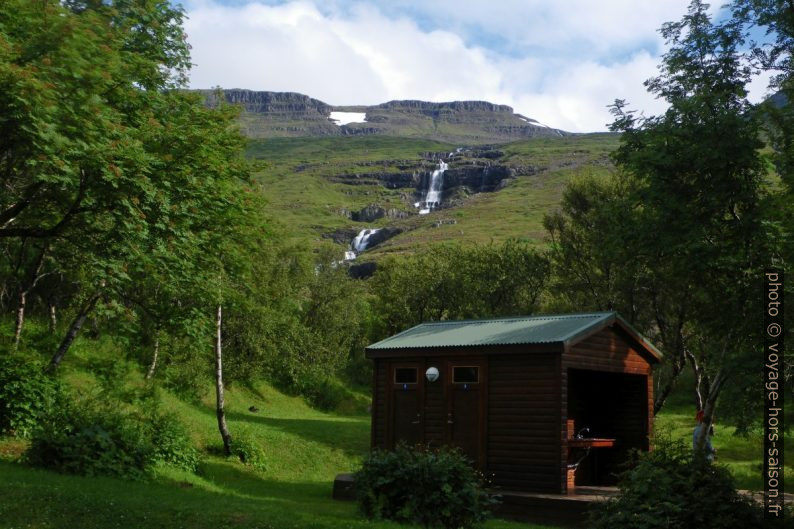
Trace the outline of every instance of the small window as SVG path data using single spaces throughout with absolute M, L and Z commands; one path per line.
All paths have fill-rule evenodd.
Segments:
M 453 367 L 453 383 L 479 383 L 479 368 L 476 366 L 461 366 L 459 367 Z
M 404 384 L 413 384 L 417 383 L 417 368 L 407 368 L 404 367 L 400 368 L 395 368 L 395 383 Z

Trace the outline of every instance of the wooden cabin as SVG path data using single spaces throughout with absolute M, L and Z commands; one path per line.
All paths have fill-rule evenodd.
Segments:
M 389 449 L 400 441 L 438 446 L 446 444 L 458 447 L 503 490 L 560 493 L 572 492 L 574 485 L 610 485 L 630 449 L 649 450 L 653 416 L 652 367 L 660 361 L 661 353 L 615 312 L 592 313 L 425 323 L 367 347 L 366 356 L 374 361 L 371 446 Z

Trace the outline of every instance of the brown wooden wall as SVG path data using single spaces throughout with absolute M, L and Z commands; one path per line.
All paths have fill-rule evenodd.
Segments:
M 373 398 L 372 407 L 372 426 L 371 443 L 373 447 L 386 448 L 387 395 L 388 362 L 384 360 L 375 360 L 373 371 L 373 390 L 372 394 Z
M 563 355 L 563 368 L 573 368 L 641 374 L 648 374 L 651 368 L 649 360 L 640 354 L 630 338 L 619 329 L 608 327 L 595 334 L 573 345 Z
M 372 446 L 389 448 L 390 441 L 387 429 L 389 418 L 389 397 L 393 385 L 390 379 L 390 365 L 413 363 L 419 367 L 419 389 L 422 442 L 435 446 L 442 445 L 449 436 L 447 417 L 449 395 L 443 383 L 425 384 L 423 378 L 425 367 L 431 364 L 441 366 L 444 359 L 481 356 L 487 381 L 483 399 L 488 400 L 483 409 L 484 471 L 493 475 L 494 484 L 504 489 L 560 493 L 566 491 L 567 431 L 565 427 L 570 404 L 574 413 L 595 413 L 586 409 L 589 397 L 606 385 L 613 388 L 602 395 L 602 400 L 609 409 L 601 416 L 593 415 L 593 423 L 606 424 L 621 441 L 621 449 L 599 456 L 599 463 L 610 467 L 623 457 L 623 446 L 646 448 L 649 444 L 653 406 L 651 364 L 632 337 L 618 327 L 608 327 L 564 350 L 561 345 L 506 346 L 502 348 L 453 348 L 433 350 L 379 351 L 374 354 L 372 421 Z M 575 380 L 577 387 L 571 388 L 571 381 L 579 371 L 600 373 Z M 594 472 L 595 479 L 600 479 L 603 470 Z M 615 381 L 607 380 L 610 374 L 617 376 Z
M 492 473 L 495 485 L 511 490 L 559 492 L 560 485 L 556 467 L 560 448 L 560 441 L 557 435 L 560 411 L 558 366 L 557 353 L 533 353 L 521 355 L 490 355 L 489 360 L 489 378 L 487 417 L 487 472 Z
M 425 395 L 423 424 L 424 428 L 424 442 L 429 445 L 434 447 L 438 447 L 444 445 L 447 407 L 444 383 L 425 383 Z M 439 366 L 443 372 L 443 367 L 439 362 L 428 359 L 425 363 L 426 366 L 433 365 Z M 424 369 L 420 374 L 424 377 Z

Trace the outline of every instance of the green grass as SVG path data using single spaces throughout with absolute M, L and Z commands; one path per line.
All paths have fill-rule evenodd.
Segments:
M 368 521 L 358 513 L 355 503 L 331 500 L 332 481 L 337 473 L 355 471 L 369 447 L 370 423 L 367 414 L 324 413 L 310 408 L 302 398 L 284 394 L 265 383 L 230 386 L 226 393 L 228 423 L 232 435 L 245 435 L 261 444 L 265 455 L 265 468 L 257 469 L 220 454 L 221 443 L 215 416 L 212 383 L 207 381 L 206 390 L 198 400 L 184 400 L 166 391 L 161 392 L 163 407 L 177 414 L 202 454 L 202 463 L 197 474 L 160 466 L 148 482 L 132 482 L 113 478 L 69 476 L 27 467 L 18 461 L 26 447 L 26 442 L 11 438 L 0 438 L 0 528 L 241 528 L 388 528 L 405 527 L 393 523 Z M 106 337 L 97 341 L 79 338 L 62 365 L 64 378 L 72 385 L 87 390 L 95 385 L 95 379 L 84 368 L 98 358 L 117 358 L 124 364 L 119 347 Z M 142 384 L 142 372 L 129 362 L 130 369 L 120 382 L 130 387 Z M 486 527 L 490 529 L 508 529 L 534 527 L 493 519 Z M 251 406 L 258 408 L 257 412 L 248 411 Z
M 719 423 L 719 417 L 714 427 L 712 443 L 717 451 L 716 463 L 727 467 L 736 479 L 737 488 L 756 491 L 763 490 L 763 431 L 759 429 L 753 430 L 746 436 L 736 435 L 736 427 Z M 656 429 L 657 435 L 681 440 L 689 446 L 692 442 L 692 436 L 695 425 L 695 408 L 691 391 L 691 377 L 686 371 L 656 419 Z M 785 459 L 786 463 L 784 471 L 788 479 L 785 485 L 785 492 L 794 493 L 794 464 L 790 456 Z M 788 454 L 794 454 L 794 432 L 790 431 L 785 437 L 784 451 Z
M 221 443 L 216 424 L 212 384 L 207 380 L 205 392 L 193 401 L 162 390 L 162 406 L 178 415 L 203 455 L 198 475 L 161 466 L 148 482 L 133 482 L 110 478 L 67 476 L 27 467 L 18 461 L 27 444 L 14 438 L 0 438 L 0 528 L 153 528 L 157 527 L 190 528 L 395 528 L 400 526 L 385 522 L 371 522 L 361 517 L 353 503 L 331 500 L 332 480 L 337 473 L 355 470 L 369 447 L 370 423 L 366 413 L 326 413 L 310 408 L 302 398 L 285 394 L 262 382 L 248 385 L 234 384 L 227 390 L 227 417 L 232 435 L 245 435 L 261 443 L 265 456 L 265 468 L 256 469 L 220 455 Z M 142 384 L 142 372 L 132 361 L 124 360 L 121 347 L 108 337 L 97 340 L 79 338 L 62 365 L 64 378 L 72 385 L 86 390 L 97 383 L 86 368 L 98 359 L 114 358 L 129 366 L 122 383 L 129 387 Z M 718 463 L 727 465 L 736 477 L 739 488 L 760 490 L 761 445 L 759 432 L 747 438 L 732 436 L 734 428 L 717 424 L 714 443 L 718 450 Z M 657 420 L 658 431 L 691 443 L 694 413 L 684 379 Z M 485 527 L 489 529 L 501 529 L 541 527 L 492 519 Z M 786 444 L 789 453 L 794 453 L 791 435 Z M 360 402 L 347 407 L 353 410 L 361 410 Z M 368 395 L 359 394 L 356 398 L 365 401 Z M 789 464 L 786 475 L 794 475 Z M 257 412 L 248 411 L 251 406 L 258 408 Z

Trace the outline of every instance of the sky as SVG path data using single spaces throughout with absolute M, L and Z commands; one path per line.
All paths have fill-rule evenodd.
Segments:
M 651 115 L 664 111 L 665 105 L 646 92 L 643 82 L 655 75 L 666 45 L 657 30 L 664 22 L 681 19 L 690 0 L 289 0 L 181 0 L 187 16 L 185 27 L 194 65 L 190 79 L 191 88 L 245 88 L 255 90 L 300 92 L 332 105 L 371 105 L 397 99 L 417 99 L 429 101 L 483 100 L 512 106 L 516 112 L 550 126 L 573 132 L 604 131 L 612 120 L 607 107 L 617 99 L 627 99 L 629 107 Z M 758 101 L 766 95 L 766 79 L 760 79 L 751 85 L 751 100 Z M 710 10 L 719 18 L 719 1 Z

